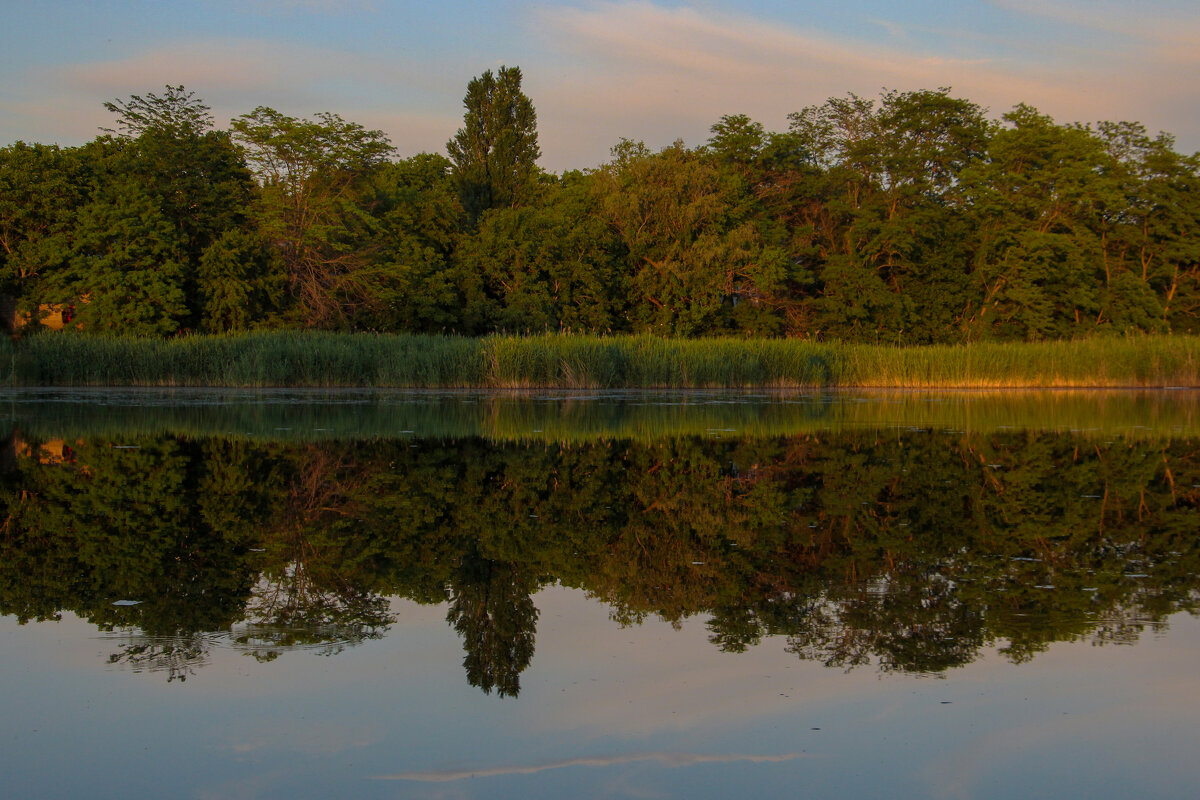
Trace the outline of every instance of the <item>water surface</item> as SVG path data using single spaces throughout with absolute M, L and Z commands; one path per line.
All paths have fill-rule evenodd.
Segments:
M 1200 726 L 1197 692 L 1200 465 L 1193 393 L 514 394 L 23 390 L 4 394 L 8 431 L 0 475 L 0 642 L 2 772 L 16 796 L 375 797 L 772 797 L 781 795 L 926 797 L 1181 796 L 1198 783 L 1200 768 L 1187 756 Z

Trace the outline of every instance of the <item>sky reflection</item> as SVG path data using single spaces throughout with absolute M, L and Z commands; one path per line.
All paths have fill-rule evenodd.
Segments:
M 544 621 L 524 692 L 516 699 L 483 695 L 453 673 L 462 652 L 440 609 L 396 602 L 401 621 L 389 636 L 330 658 L 302 651 L 265 665 L 225 647 L 212 650 L 212 662 L 183 686 L 104 667 L 106 643 L 76 619 L 17 627 L 9 617 L 0 622 L 0 702 L 7 742 L 0 765 L 17 797 L 128 796 L 151 788 L 184 797 L 389 796 L 397 780 L 424 798 L 420 785 L 453 784 L 463 797 L 548 797 L 594 785 L 593 796 L 777 796 L 802 783 L 811 796 L 869 795 L 885 786 L 892 797 L 1121 796 L 1180 796 L 1200 778 L 1195 760 L 1186 756 L 1200 729 L 1200 679 L 1193 668 L 1200 654 L 1200 622 L 1189 616 L 1173 616 L 1168 632 L 1125 647 L 1059 642 L 1030 663 L 1014 665 L 993 652 L 939 679 L 864 671 L 845 672 L 794 659 L 775 636 L 737 656 L 712 649 L 701 617 L 685 621 L 678 631 L 661 621 L 623 630 L 607 619 L 607 609 L 573 590 L 549 588 L 534 596 Z

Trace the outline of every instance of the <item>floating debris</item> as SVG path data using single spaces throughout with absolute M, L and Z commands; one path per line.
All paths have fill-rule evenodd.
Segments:
M 125 607 L 130 606 L 134 606 L 138 605 L 142 603 L 142 601 L 134 600 L 119 600 L 113 602 L 112 605 Z

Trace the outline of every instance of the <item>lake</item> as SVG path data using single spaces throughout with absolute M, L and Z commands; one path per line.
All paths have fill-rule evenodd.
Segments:
M 250 390 L 5 390 L 0 396 L 6 436 L 0 455 L 0 737 L 4 797 L 384 798 L 723 797 L 1185 797 L 1200 785 L 1194 742 L 1200 737 L 1200 392 L 664 392 L 519 393 Z

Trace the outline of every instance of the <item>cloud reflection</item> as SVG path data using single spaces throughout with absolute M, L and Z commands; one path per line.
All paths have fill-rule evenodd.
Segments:
M 741 762 L 752 763 L 777 763 L 812 757 L 807 754 L 798 753 L 771 755 L 721 754 L 667 753 L 639 753 L 618 756 L 600 757 L 583 757 L 531 765 L 516 765 L 470 770 L 417 771 L 375 776 L 376 780 L 403 780 L 425 782 L 448 782 L 471 778 L 534 774 L 550 770 L 579 766 L 598 767 L 607 767 L 630 763 L 655 761 L 667 767 L 678 768 L 700 764 Z

